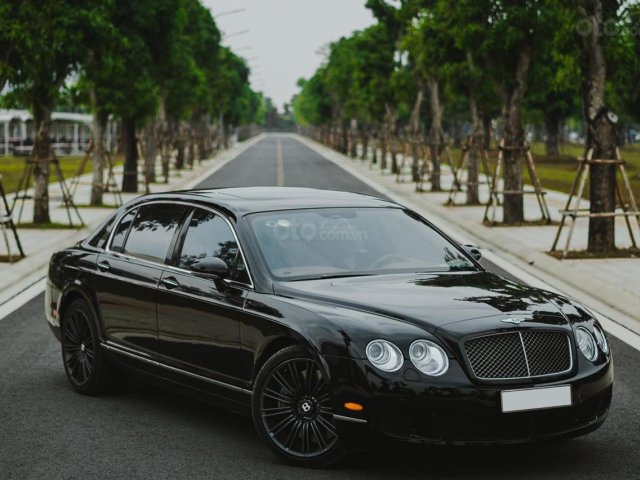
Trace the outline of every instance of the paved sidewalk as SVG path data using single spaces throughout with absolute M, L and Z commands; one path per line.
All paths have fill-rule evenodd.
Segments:
M 417 193 L 408 173 L 404 175 L 404 182 L 399 184 L 389 171 L 381 172 L 378 166 L 366 161 L 350 158 L 309 139 L 297 136 L 299 140 L 351 173 L 379 188 L 397 201 L 423 212 L 429 218 L 460 241 L 479 245 L 487 257 L 487 250 L 496 254 L 497 259 L 502 259 L 504 264 L 514 265 L 534 277 L 580 300 L 636 333 L 640 333 L 640 259 L 559 260 L 547 254 L 557 230 L 557 226 L 487 227 L 482 222 L 485 207 L 445 206 L 452 179 L 448 166 L 443 166 L 442 185 L 444 192 L 435 193 L 429 192 Z M 560 219 L 559 209 L 564 208 L 568 195 L 561 192 L 549 191 L 547 201 L 554 221 Z M 571 249 L 586 248 L 588 220 L 580 218 L 576 224 Z M 528 220 L 538 219 L 540 215 L 535 196 L 528 195 L 525 199 L 525 215 Z M 628 233 L 623 222 L 619 221 L 616 226 L 616 234 L 619 248 L 630 245 Z M 488 186 L 481 185 L 481 200 L 488 199 Z M 458 202 L 464 201 L 464 194 L 459 194 Z
M 40 281 L 46 274 L 46 270 L 50 257 L 55 251 L 69 246 L 83 239 L 105 219 L 114 209 L 108 208 L 78 208 L 86 226 L 80 229 L 19 229 L 19 236 L 26 254 L 25 258 L 13 264 L 0 263 L 0 305 L 1 305 L 27 287 Z M 192 170 L 184 169 L 178 177 L 173 171 L 168 183 L 155 183 L 149 186 L 152 193 L 190 188 L 237 156 L 263 137 L 258 136 L 235 145 L 227 150 L 220 152 L 214 157 L 194 166 Z M 80 206 L 89 204 L 91 175 L 83 175 L 74 200 Z M 68 224 L 66 209 L 57 201 L 50 202 L 50 213 L 52 222 Z M 29 200 L 25 204 L 22 220 L 29 222 L 33 214 L 33 202 Z M 61 196 L 58 183 L 51 183 L 48 194 L 53 198 Z M 123 201 L 127 202 L 143 193 L 122 193 Z M 103 198 L 106 205 L 114 202 L 113 195 L 107 192 Z M 115 168 L 116 178 L 120 186 L 122 177 L 122 167 Z M 0 253 L 6 253 L 6 246 L 0 237 Z M 17 253 L 17 248 L 12 244 L 12 252 Z M 12 200 L 14 194 L 8 194 L 8 201 Z M 78 220 L 72 215 L 74 222 Z M 69 178 L 66 184 L 70 184 Z

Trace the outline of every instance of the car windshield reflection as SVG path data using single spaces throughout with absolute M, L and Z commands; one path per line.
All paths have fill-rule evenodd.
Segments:
M 282 280 L 298 280 L 349 277 L 401 273 L 448 272 L 476 270 L 475 265 L 454 245 L 427 224 L 399 208 L 323 208 L 260 213 L 249 216 L 249 222 L 263 258 L 272 276 Z

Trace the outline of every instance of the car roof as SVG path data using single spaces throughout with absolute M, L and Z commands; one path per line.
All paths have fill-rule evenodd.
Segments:
M 309 188 L 291 187 L 235 187 L 231 188 L 189 190 L 147 195 L 138 199 L 147 201 L 158 200 L 170 198 L 176 200 L 188 200 L 220 207 L 238 216 L 253 213 L 271 211 L 313 208 L 364 207 L 399 207 L 397 203 L 374 196 L 350 192 Z

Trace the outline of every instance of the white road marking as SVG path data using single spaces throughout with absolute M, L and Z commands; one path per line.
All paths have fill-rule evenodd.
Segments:
M 282 146 L 281 139 L 279 136 L 277 139 L 277 164 L 276 168 L 277 172 L 277 186 L 281 187 L 284 186 L 284 162 Z
M 46 279 L 42 277 L 41 279 L 30 285 L 0 305 L 0 320 L 1 320 L 18 309 L 44 291 Z

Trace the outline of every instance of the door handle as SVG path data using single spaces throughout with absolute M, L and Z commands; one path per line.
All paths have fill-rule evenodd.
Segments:
M 164 278 L 160 281 L 164 284 L 166 288 L 171 289 L 179 287 L 179 282 L 173 277 L 166 277 L 168 278 Z
M 98 271 L 99 270 L 105 272 L 109 270 L 110 270 L 110 265 L 109 263 L 105 261 L 102 261 L 97 264 Z

